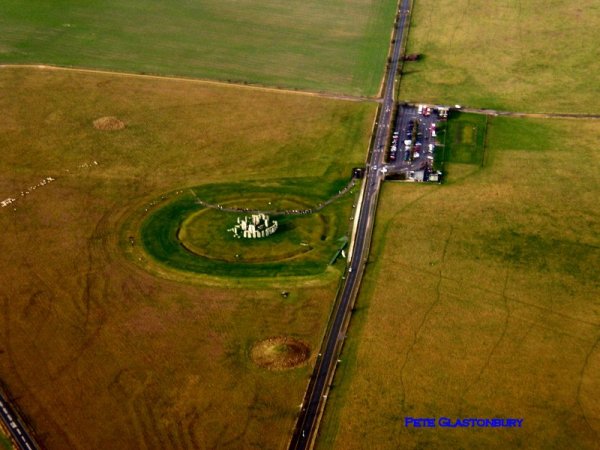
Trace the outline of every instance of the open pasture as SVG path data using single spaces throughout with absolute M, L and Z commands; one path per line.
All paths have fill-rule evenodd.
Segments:
M 512 119 L 490 117 L 486 165 L 467 176 L 440 186 L 386 183 L 381 196 L 370 262 L 326 412 L 318 448 L 361 449 L 376 441 L 378 449 L 417 448 L 597 448 L 600 425 L 600 274 L 600 218 L 598 214 L 600 124 L 596 121 Z M 405 428 L 404 417 L 524 418 L 522 429 L 483 429 Z M 449 173 L 456 173 L 455 164 L 449 163 Z M 565 140 L 574 144 L 566 149 Z
M 600 44 L 600 4 L 594 0 L 573 1 L 567 0 L 491 1 L 483 0 L 420 0 L 414 2 L 408 47 L 408 52 L 424 54 L 423 60 L 405 64 L 401 87 L 400 98 L 406 100 L 435 102 L 452 105 L 456 104 L 512 111 L 537 112 L 600 113 L 597 100 L 600 96 L 600 87 L 596 74 L 600 72 L 600 60 L 597 56 Z
M 68 1 L 55 2 L 4 0 L 0 9 L 0 62 L 47 64 L 182 76 L 361 95 L 373 95 L 377 93 L 383 72 L 396 5 L 396 1 L 344 0 L 206 0 L 190 2 L 166 2 L 158 0 L 106 0 L 91 2 Z
M 126 257 L 120 231 L 136 209 L 170 192 L 208 184 L 318 177 L 329 189 L 338 189 L 348 181 L 352 167 L 363 163 L 375 109 L 375 105 L 188 82 L 150 80 L 131 77 L 6 68 L 0 70 L 0 194 L 0 200 L 15 199 L 0 211 L 0 286 L 0 377 L 17 400 L 45 449 L 217 448 L 282 448 L 288 440 L 337 286 L 338 269 L 299 282 L 284 276 L 274 282 L 228 281 L 210 286 L 170 280 L 153 275 Z M 293 369 L 272 372 L 253 363 L 249 355 L 255 343 L 283 335 L 310 346 L 309 361 Z M 96 129 L 93 122 L 102 117 L 114 117 L 125 124 L 121 129 Z

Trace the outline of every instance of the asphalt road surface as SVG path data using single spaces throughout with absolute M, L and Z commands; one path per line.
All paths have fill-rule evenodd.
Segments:
M 337 300 L 329 324 L 301 409 L 289 447 L 290 450 L 310 449 L 314 444 L 318 427 L 341 350 L 352 307 L 356 298 L 368 255 L 375 215 L 379 190 L 385 175 L 381 170 L 383 163 L 387 139 L 394 105 L 395 77 L 399 63 L 405 29 L 409 19 L 410 0 L 403 0 L 399 11 L 400 15 L 396 25 L 396 37 L 386 75 L 382 103 L 378 118 L 374 141 L 367 168 L 364 192 L 360 209 L 352 253 L 352 258 L 345 276 L 345 283 Z
M 4 423 L 15 443 L 20 450 L 34 450 L 39 448 L 36 445 L 21 422 L 18 416 L 4 397 L 0 393 L 0 418 Z

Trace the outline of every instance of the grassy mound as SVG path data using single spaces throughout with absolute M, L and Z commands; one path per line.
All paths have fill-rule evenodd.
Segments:
M 280 370 L 291 369 L 299 366 L 306 362 L 310 355 L 310 349 L 308 345 L 301 341 L 290 337 L 281 336 L 267 339 L 256 343 L 253 347 L 250 353 L 251 358 L 254 363 L 261 367 L 273 370 Z
M 93 124 L 94 128 L 100 130 L 109 131 L 120 130 L 126 127 L 125 126 L 124 122 L 115 117 L 109 116 L 105 116 L 107 117 L 102 117 L 94 120 Z

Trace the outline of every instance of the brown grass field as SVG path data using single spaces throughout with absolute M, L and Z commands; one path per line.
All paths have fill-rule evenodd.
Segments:
M 363 162 L 376 105 L 189 82 L 162 81 L 115 76 L 4 68 L 0 73 L 0 200 L 13 197 L 16 201 L 0 210 L 0 286 L 0 378 L 6 383 L 45 449 L 283 448 L 286 444 L 313 364 L 313 353 L 308 364 L 292 370 L 271 371 L 257 367 L 248 356 L 254 342 L 274 336 L 290 336 L 315 347 L 319 344 L 337 285 L 336 271 L 300 284 L 289 279 L 271 283 L 206 287 L 156 278 L 124 258 L 118 243 L 119 227 L 132 207 L 174 189 L 212 182 L 309 176 L 330 180 L 349 178 L 351 166 Z M 96 130 L 92 122 L 108 115 L 126 123 L 122 130 Z M 287 299 L 280 295 L 281 288 L 291 292 Z M 43 184 L 47 176 L 56 180 Z
M 583 0 L 575 2 L 568 0 L 489 1 L 485 0 L 419 0 L 414 3 L 407 51 L 424 54 L 423 61 L 405 64 L 400 99 L 435 102 L 518 111 L 535 112 L 600 113 L 597 100 L 600 96 L 600 87 L 596 74 L 600 72 L 600 60 L 597 56 L 600 44 L 600 4 L 594 0 Z
M 489 121 L 486 167 L 449 165 L 450 181 L 442 186 L 386 183 L 381 195 L 371 259 L 328 406 L 318 449 L 452 449 L 529 448 L 533 449 L 598 448 L 600 429 L 600 280 L 599 152 L 600 122 L 494 118 Z M 403 417 L 524 417 L 522 429 L 405 429 Z

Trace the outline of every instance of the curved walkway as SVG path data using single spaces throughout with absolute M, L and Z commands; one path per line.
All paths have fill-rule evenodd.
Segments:
M 257 214 L 267 214 L 271 216 L 300 216 L 306 214 L 310 214 L 321 211 L 321 210 L 349 192 L 356 184 L 356 178 L 353 177 L 347 185 L 332 197 L 312 208 L 304 209 L 267 210 L 261 209 L 242 208 L 237 206 L 225 206 L 206 202 L 197 196 L 194 191 L 189 189 L 197 200 L 196 203 L 207 208 L 218 209 L 222 211 Z
M 193 190 L 190 190 L 197 200 L 197 203 L 205 207 L 230 212 L 248 213 L 257 214 L 265 214 L 273 216 L 278 215 L 303 215 L 315 213 L 320 211 L 327 206 L 350 191 L 356 184 L 356 179 L 353 177 L 347 185 L 336 194 L 327 200 L 312 208 L 306 209 L 276 210 L 264 210 L 245 208 L 234 206 L 227 207 L 219 204 L 213 204 L 206 202 L 199 198 Z

